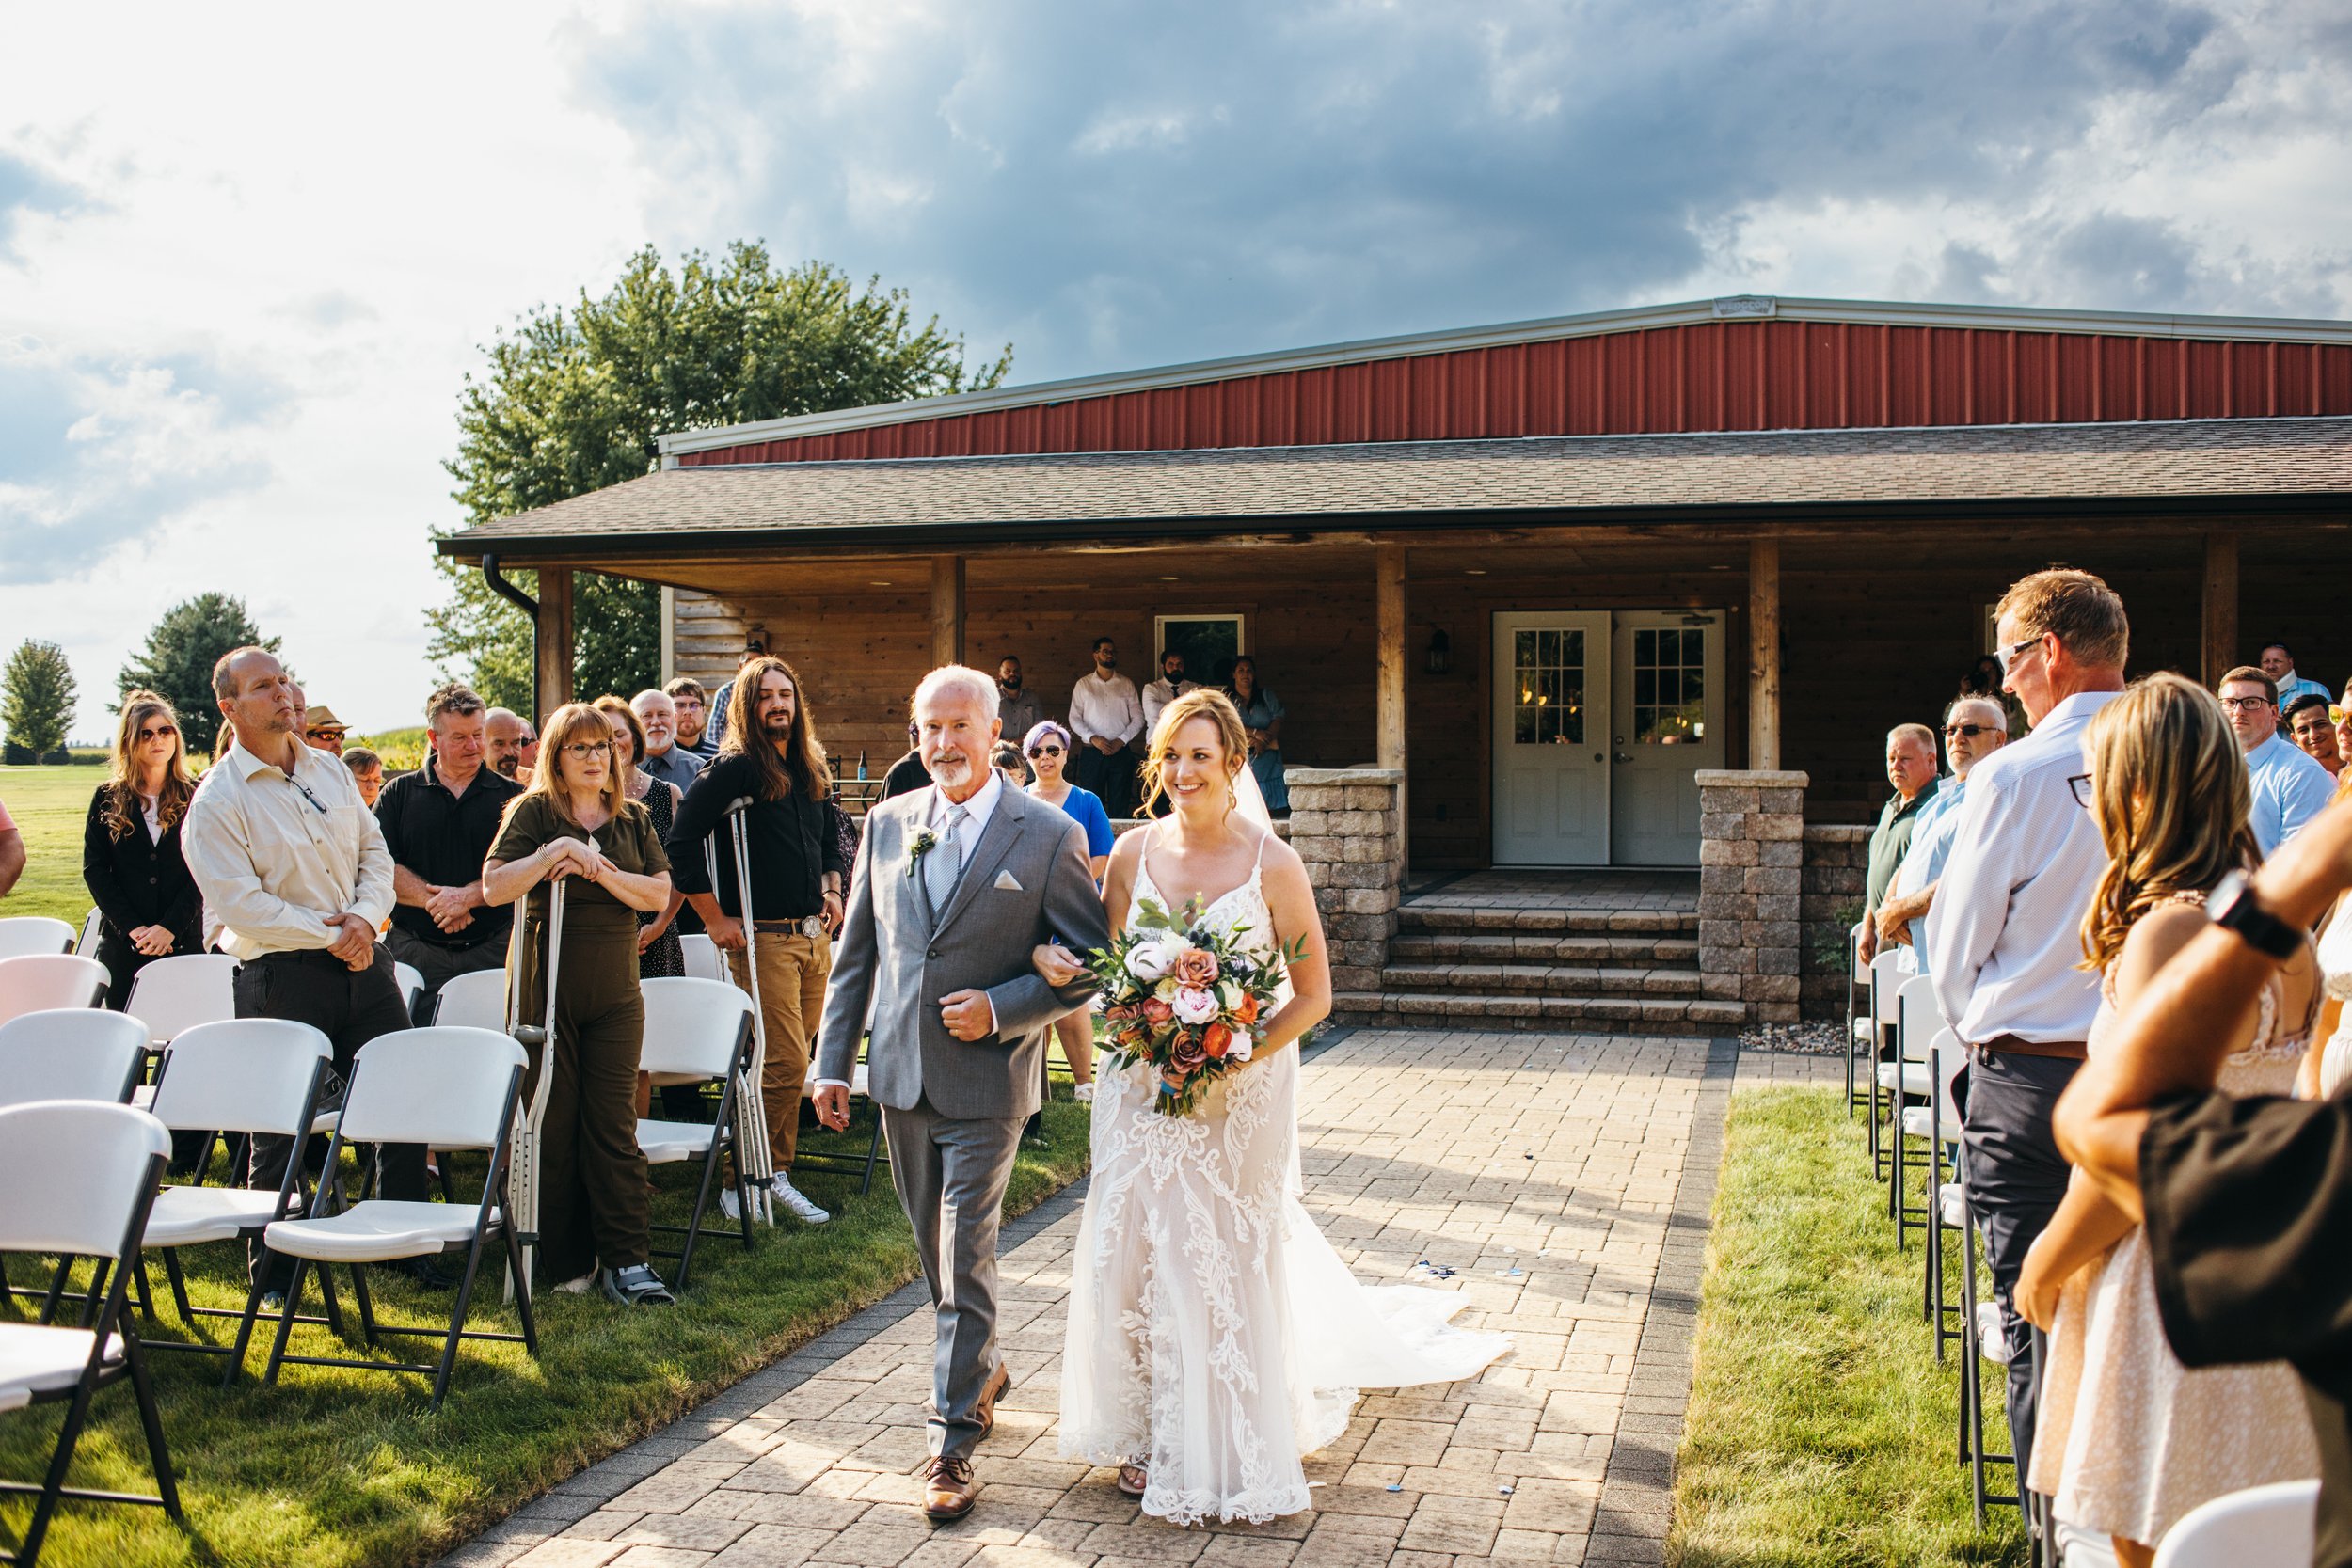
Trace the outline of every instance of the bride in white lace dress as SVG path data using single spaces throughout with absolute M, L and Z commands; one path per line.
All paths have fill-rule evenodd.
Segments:
M 1120 1468 L 1119 1484 L 1150 1514 L 1178 1523 L 1272 1519 L 1311 1505 L 1301 1460 L 1343 1433 L 1359 1389 L 1470 1378 L 1509 1347 L 1503 1337 L 1448 1327 L 1467 1300 L 1449 1291 L 1359 1286 L 1298 1201 L 1295 1042 L 1330 1009 L 1329 973 L 1314 895 L 1299 858 L 1271 832 L 1244 766 L 1246 733 L 1224 694 L 1204 689 L 1171 702 L 1153 735 L 1151 768 L 1176 808 L 1169 817 L 1122 836 L 1111 859 L 1104 894 L 1116 933 L 1146 898 L 1177 911 L 1198 898 L 1204 920 L 1263 951 L 1306 942 L 1251 1062 L 1212 1085 L 1190 1114 L 1172 1117 L 1155 1110 L 1155 1076 L 1143 1065 L 1102 1073 L 1092 1113 L 1092 1176 L 1075 1254 L 1061 1383 L 1061 1454 Z

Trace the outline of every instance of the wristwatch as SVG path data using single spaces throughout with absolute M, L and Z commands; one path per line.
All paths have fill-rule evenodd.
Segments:
M 2280 961 L 2291 958 L 2300 950 L 2305 933 L 2262 908 L 2245 870 L 2232 870 L 2214 887 L 2205 904 L 2214 924 L 2233 931 L 2255 950 Z

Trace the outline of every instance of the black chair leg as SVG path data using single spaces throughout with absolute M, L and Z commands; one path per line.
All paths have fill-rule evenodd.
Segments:
M 884 1129 L 881 1107 L 877 1104 L 872 1107 L 875 1119 L 875 1123 L 859 1188 L 860 1196 L 870 1193 L 874 1173 L 882 1153 Z
M 47 1475 L 14 1560 L 27 1565 L 36 1561 L 49 1523 L 58 1505 L 73 1454 L 86 1423 L 95 1386 L 86 1386 L 78 1389 L 68 1408 Z
M 246 1303 L 229 1359 L 229 1365 L 221 1385 L 224 1390 L 233 1387 L 242 1371 L 257 1319 L 263 1290 L 265 1271 L 257 1269 L 250 1279 Z
M 516 1300 L 523 1338 L 528 1352 L 535 1357 L 537 1354 L 534 1310 L 530 1282 L 518 1241 L 512 1227 L 501 1227 L 502 1243 L 509 1275 L 515 1285 Z
M 177 1522 L 185 1523 L 150 1375 L 135 1336 L 124 1336 L 126 1359 L 157 1483 L 159 1497 L 167 1515 Z
M 263 1387 L 274 1387 L 281 1366 L 299 1300 L 301 1287 L 309 1260 L 297 1258 L 294 1261 L 294 1272 L 289 1281 L 272 1350 L 262 1382 Z
M 361 1324 L 364 1341 L 371 1349 L 377 1345 L 377 1337 L 371 1298 L 365 1279 L 363 1264 L 353 1264 L 351 1270 L 356 1306 Z M 326 1271 L 322 1264 L 322 1275 Z
M 442 1403 L 453 1370 L 478 1274 L 482 1244 L 478 1231 L 468 1250 L 466 1266 L 453 1311 L 451 1324 L 436 1378 L 435 1388 L 430 1409 L 436 1414 Z
M 186 1291 L 183 1275 L 180 1265 L 176 1248 L 162 1248 L 161 1253 L 167 1276 L 177 1308 L 183 1322 L 193 1328 L 195 1322 L 195 1314 Z

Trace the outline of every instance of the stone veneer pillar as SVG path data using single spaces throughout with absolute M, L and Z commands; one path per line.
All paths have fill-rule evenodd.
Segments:
M 1801 906 L 1804 857 L 1804 793 L 1810 777 L 1803 771 L 1701 770 L 1695 774 L 1701 803 L 1699 961 L 1703 997 L 1742 1002 L 1751 1022 L 1794 1022 L 1801 1016 Z
M 1396 925 L 1406 851 L 1401 809 L 1405 775 L 1402 770 L 1361 768 L 1326 769 L 1293 768 L 1284 772 L 1291 804 L 1288 841 L 1305 863 L 1324 920 L 1334 992 L 1377 993 Z

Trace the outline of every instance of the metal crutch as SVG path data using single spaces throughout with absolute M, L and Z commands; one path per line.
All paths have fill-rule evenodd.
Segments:
M 556 1030 L 556 1003 L 566 878 L 548 880 L 548 949 L 544 979 L 546 1002 L 543 1024 L 525 1023 L 521 1019 L 523 990 L 520 981 L 526 918 L 516 918 L 511 941 L 507 992 L 507 1030 L 538 1063 L 537 1082 L 528 1103 L 517 1103 L 509 1163 L 508 1220 L 519 1239 L 525 1275 L 533 1267 L 540 1217 L 540 1145 L 553 1077 L 551 1051 Z M 511 1301 L 516 1284 L 510 1273 L 506 1289 Z M 596 847 L 592 836 L 587 842 L 592 850 Z
M 730 832 L 755 1031 L 755 1053 L 737 1092 L 736 1160 L 760 1218 L 771 1226 L 774 1224 L 771 1182 L 775 1173 L 769 1140 L 769 1129 L 762 1086 L 768 1045 L 766 1022 L 759 990 L 755 917 L 751 884 L 745 814 L 754 801 L 748 795 L 730 803 L 724 810 Z M 706 854 L 712 853 L 706 839 Z M 712 882 L 717 885 L 714 866 Z

